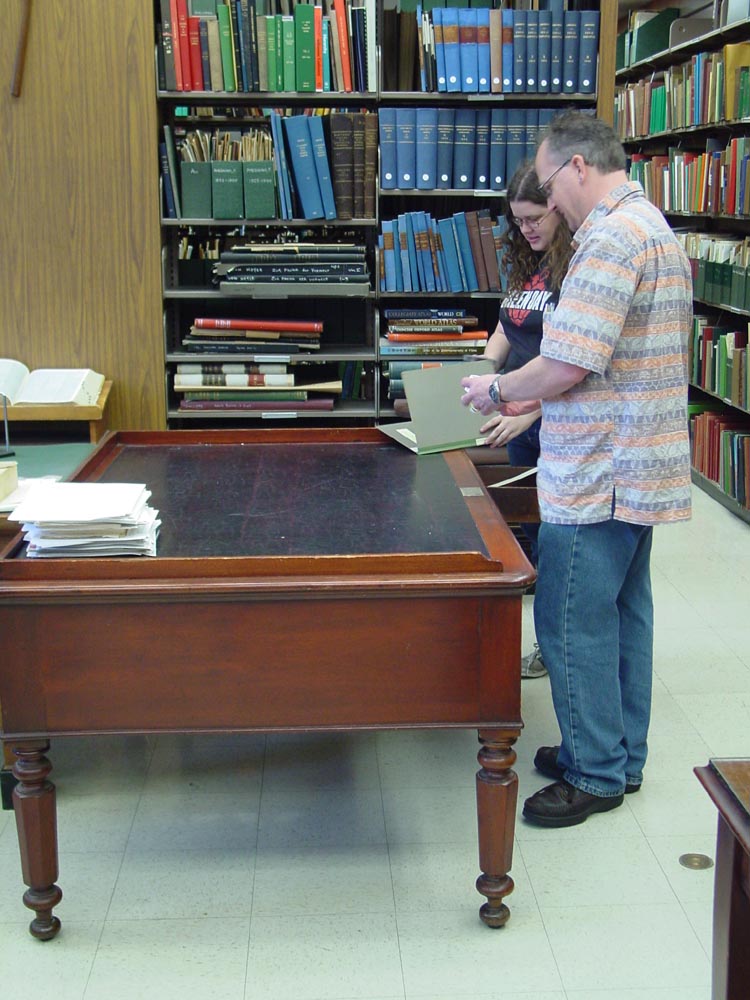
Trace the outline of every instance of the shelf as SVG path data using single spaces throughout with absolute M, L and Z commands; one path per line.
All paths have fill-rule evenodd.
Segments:
M 737 21 L 729 25 L 714 30 L 706 34 L 655 54 L 628 67 L 617 70 L 615 74 L 615 83 L 621 83 L 648 75 L 651 70 L 679 64 L 682 56 L 688 57 L 697 52 L 716 50 L 728 42 L 743 40 L 747 37 L 747 22 Z
M 750 411 L 746 410 L 741 406 L 735 403 L 729 398 L 723 397 L 704 387 L 689 381 L 689 387 L 702 393 L 711 398 L 720 402 L 726 406 L 746 416 L 750 416 Z
M 279 228 L 324 229 L 328 228 L 341 229 L 367 227 L 378 227 L 378 220 L 365 218 L 348 220 L 338 219 L 333 220 L 317 219 L 313 220 L 297 219 L 288 220 L 276 218 L 258 220 L 254 219 L 235 219 L 229 220 L 219 219 L 187 218 L 183 217 L 178 219 L 165 218 L 161 223 L 163 227 L 201 227 L 234 228 L 240 227 L 249 228 L 265 228 L 274 227 Z
M 405 196 L 411 198 L 429 197 L 433 199 L 445 196 L 450 197 L 471 197 L 480 198 L 491 197 L 504 199 L 506 195 L 506 190 L 476 189 L 379 189 L 378 193 L 381 198 Z
M 258 106 L 275 108 L 279 107 L 312 105 L 319 106 L 332 106 L 372 104 L 377 102 L 379 95 L 375 92 L 298 92 L 294 91 L 252 92 L 178 91 L 160 91 L 156 92 L 158 100 L 179 105 L 188 104 L 204 106 L 221 105 L 239 105 Z
M 750 130 L 750 117 L 728 121 L 710 122 L 704 122 L 689 126 L 678 127 L 667 131 L 650 133 L 648 135 L 622 138 L 621 141 L 625 147 L 633 144 L 640 145 L 647 142 L 653 142 L 663 144 L 663 140 L 683 136 L 687 138 L 695 137 L 697 133 L 706 133 L 710 135 L 718 129 L 723 129 L 727 131 L 737 131 Z
M 750 511 L 737 502 L 734 498 L 725 493 L 717 484 L 703 475 L 695 469 L 691 467 L 691 478 L 693 483 L 732 513 L 750 525 Z
M 375 350 L 371 348 L 349 347 L 345 345 L 340 347 L 332 346 L 325 350 L 308 353 L 283 354 L 272 354 L 262 350 L 232 353 L 219 350 L 212 352 L 171 352 L 166 355 L 166 363 L 254 363 L 259 355 L 269 363 L 282 363 L 293 364 L 320 363 L 357 360 L 375 362 L 376 358 Z
M 336 402 L 333 410 L 295 409 L 294 401 L 289 401 L 289 410 L 245 410 L 241 409 L 201 410 L 182 410 L 175 408 L 168 409 L 168 419 L 193 421 L 198 420 L 230 420 L 245 419 L 271 421 L 294 419 L 323 419 L 327 421 L 339 419 L 362 419 L 373 420 L 376 416 L 376 408 L 374 402 L 351 400 L 341 400 Z M 294 413 L 294 418 L 288 415 Z
M 271 294 L 262 293 L 253 295 L 251 290 L 229 293 L 207 288 L 191 288 L 165 289 L 163 295 L 166 300 L 215 300 L 229 302 L 239 298 L 264 300 L 271 299 L 328 298 L 339 297 L 364 299 L 371 299 L 375 297 L 375 293 L 371 289 L 367 292 L 353 291 L 346 291 L 346 286 L 337 286 L 336 291 L 320 292 L 316 293 L 307 286 L 297 289 L 288 289 L 280 288 L 278 292 Z
M 711 302 L 694 296 L 694 302 L 698 303 L 716 310 L 727 312 L 746 317 L 750 317 L 750 311 L 741 309 L 722 303 Z M 697 388 L 701 388 L 699 385 Z
M 398 104 L 445 105 L 486 104 L 494 106 L 507 103 L 516 106 L 535 106 L 561 103 L 570 104 L 595 105 L 597 101 L 597 93 L 589 94 L 536 93 L 481 93 L 401 91 L 384 91 L 379 94 L 380 105 Z

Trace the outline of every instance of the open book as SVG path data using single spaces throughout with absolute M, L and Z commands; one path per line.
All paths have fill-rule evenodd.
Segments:
M 104 382 L 104 376 L 89 369 L 72 369 L 58 368 L 29 370 L 23 363 L 14 360 L 0 358 L 0 396 L 5 396 L 11 404 L 69 404 L 92 405 L 96 404 Z

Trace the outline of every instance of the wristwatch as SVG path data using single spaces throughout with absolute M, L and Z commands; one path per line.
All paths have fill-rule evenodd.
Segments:
M 488 390 L 488 395 L 491 401 L 495 406 L 499 406 L 502 401 L 502 395 L 500 389 L 500 376 L 498 375 L 490 384 Z

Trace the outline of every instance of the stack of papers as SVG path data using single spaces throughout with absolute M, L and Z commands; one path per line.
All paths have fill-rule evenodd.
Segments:
M 32 558 L 91 556 L 156 555 L 156 543 L 160 522 L 157 511 L 146 504 L 152 493 L 142 484 L 80 483 L 36 483 L 7 519 L 23 523 L 24 537 L 28 543 L 27 555 Z

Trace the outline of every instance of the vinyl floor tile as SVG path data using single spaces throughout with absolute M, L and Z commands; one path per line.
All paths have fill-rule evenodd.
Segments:
M 28 933 L 28 921 L 9 923 L 0 922 L 0 965 L 3 996 L 19 1000 L 46 995 L 58 1000 L 81 1000 L 91 971 L 103 926 L 98 922 L 68 923 L 56 939 L 43 943 L 35 940 Z
M 258 812 L 258 794 L 239 797 L 234 795 L 205 793 L 169 794 L 143 795 L 139 804 L 128 841 L 128 850 L 175 850 L 220 849 L 233 850 L 254 848 L 257 842 Z

